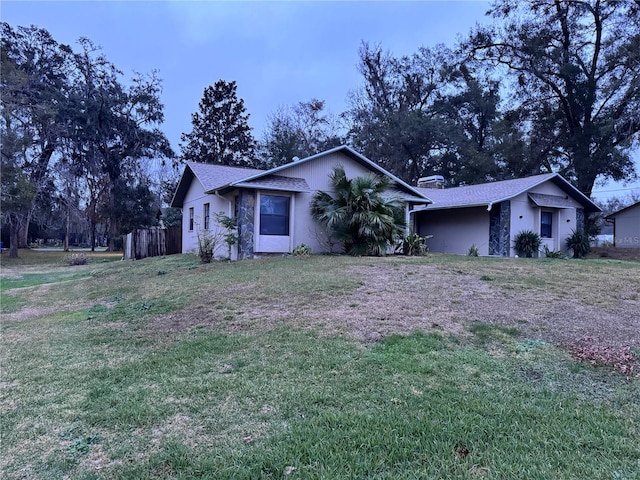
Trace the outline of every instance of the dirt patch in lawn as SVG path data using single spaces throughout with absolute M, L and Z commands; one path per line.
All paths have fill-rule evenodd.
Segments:
M 452 271 L 430 264 L 395 264 L 381 262 L 375 265 L 351 267 L 346 274 L 360 276 L 362 285 L 351 293 L 340 296 L 323 294 L 270 297 L 263 296 L 250 284 L 234 290 L 211 291 L 201 303 L 189 309 L 155 318 L 148 326 L 147 333 L 176 332 L 196 327 L 248 333 L 284 325 L 310 329 L 326 335 L 347 334 L 367 342 L 374 342 L 393 333 L 405 334 L 417 331 L 436 331 L 458 335 L 468 335 L 468 325 L 477 322 L 516 327 L 523 337 L 561 344 L 570 343 L 584 337 L 591 337 L 599 344 L 617 347 L 625 345 L 640 346 L 640 302 L 637 293 L 622 291 L 614 302 L 595 301 L 587 302 L 588 292 L 573 296 L 504 288 L 482 279 L 481 275 Z
M 593 247 L 587 258 L 605 258 L 640 262 L 640 248 L 619 248 L 610 246 L 612 247 Z

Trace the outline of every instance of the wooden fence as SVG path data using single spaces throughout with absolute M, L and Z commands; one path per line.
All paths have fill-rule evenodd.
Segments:
M 124 247 L 124 259 L 140 259 L 148 257 L 161 256 L 181 253 L 181 227 L 164 228 L 156 227 L 152 227 L 145 229 L 138 229 L 126 235 Z

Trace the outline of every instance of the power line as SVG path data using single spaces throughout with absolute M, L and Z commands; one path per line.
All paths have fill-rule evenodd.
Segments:
M 636 189 L 640 190 L 640 184 L 639 186 L 614 189 L 606 189 L 602 190 L 594 188 L 595 189 L 591 192 L 594 193 L 604 193 L 615 192 L 631 190 L 636 190 Z

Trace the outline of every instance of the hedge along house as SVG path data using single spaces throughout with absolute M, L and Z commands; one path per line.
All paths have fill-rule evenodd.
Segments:
M 198 235 L 202 230 L 213 232 L 216 228 L 214 214 L 220 212 L 237 219 L 239 243 L 232 250 L 232 259 L 243 259 L 266 254 L 289 253 L 298 245 L 303 243 L 310 246 L 313 252 L 328 252 L 331 247 L 323 228 L 311 218 L 310 204 L 314 193 L 319 190 L 331 193 L 329 176 L 336 165 L 342 165 L 348 178 L 356 177 L 370 172 L 390 177 L 394 184 L 394 193 L 406 200 L 405 215 L 408 226 L 410 212 L 418 206 L 423 206 L 431 202 L 427 196 L 404 182 L 349 147 L 342 146 L 268 170 L 248 169 L 191 162 L 187 163 L 176 190 L 171 206 L 181 208 L 183 212 L 182 235 L 182 253 L 198 252 Z M 214 252 L 214 256 L 227 256 L 227 247 L 224 243 Z
M 636 202 L 605 217 L 606 222 L 613 224 L 613 228 L 614 246 L 622 248 L 640 248 L 640 202 Z
M 546 246 L 553 251 L 564 250 L 566 237 L 573 231 L 584 229 L 586 214 L 601 211 L 592 201 L 557 173 L 551 173 L 516 179 L 445 189 L 417 187 L 419 191 L 433 200 L 432 204 L 415 210 L 415 229 L 421 235 L 434 235 L 427 241 L 430 251 L 466 254 L 474 244 L 482 255 L 511 256 L 516 255 L 512 247 L 515 236 L 521 231 L 530 230 L 542 236 L 542 247 Z

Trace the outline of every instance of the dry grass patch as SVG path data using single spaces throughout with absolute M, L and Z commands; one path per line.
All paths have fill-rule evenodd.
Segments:
M 2 470 L 7 478 L 194 478 L 207 471 L 211 478 L 280 478 L 289 466 L 293 476 L 316 478 L 367 478 L 380 471 L 387 478 L 444 477 L 457 478 L 489 472 L 501 478 L 526 463 L 532 468 L 530 478 L 605 478 L 615 471 L 627 476 L 637 464 L 632 440 L 637 432 L 637 386 L 612 371 L 574 363 L 566 353 L 551 346 L 573 338 L 602 335 L 602 346 L 639 341 L 637 284 L 626 284 L 637 272 L 622 261 L 523 261 L 431 255 L 425 258 L 355 258 L 341 257 L 277 258 L 202 266 L 188 256 L 94 266 L 87 276 L 41 288 L 35 286 L 10 289 L 38 302 L 23 307 L 24 321 L 2 322 L 0 406 L 3 410 Z M 578 449 L 591 452 L 584 466 L 565 459 Z M 456 454 L 462 444 L 469 452 L 464 458 Z M 615 290 L 613 276 L 625 286 Z M 28 310 L 48 307 L 50 312 Z
M 349 290 L 322 293 L 301 291 L 298 295 L 265 292 L 288 279 L 273 279 L 267 284 L 252 281 L 232 287 L 217 287 L 212 281 L 188 308 L 153 318 L 147 328 L 150 332 L 178 332 L 194 328 L 253 333 L 286 325 L 320 332 L 324 335 L 346 334 L 365 341 L 377 340 L 394 333 L 406 334 L 416 331 L 437 331 L 464 336 L 468 323 L 477 322 L 513 326 L 529 337 L 559 343 L 589 336 L 611 345 L 640 345 L 640 285 L 633 280 L 638 271 L 618 264 L 590 264 L 578 261 L 527 261 L 507 259 L 483 259 L 473 262 L 462 259 L 457 263 L 449 257 L 435 256 L 422 261 L 395 257 L 363 261 L 364 265 L 354 265 L 351 258 L 344 263 L 344 276 L 356 280 L 356 287 Z

